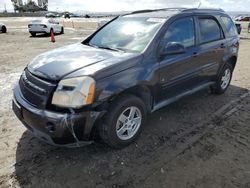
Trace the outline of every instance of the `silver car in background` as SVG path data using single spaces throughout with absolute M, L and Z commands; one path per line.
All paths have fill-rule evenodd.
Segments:
M 7 30 L 6 26 L 2 23 L 0 23 L 0 32 L 5 33 L 7 32 Z
M 49 33 L 53 32 L 55 34 L 63 34 L 64 32 L 64 27 L 57 21 L 53 19 L 45 19 L 43 20 L 35 20 L 31 22 L 28 26 L 29 31 L 32 36 L 35 37 L 37 33 L 51 34 Z

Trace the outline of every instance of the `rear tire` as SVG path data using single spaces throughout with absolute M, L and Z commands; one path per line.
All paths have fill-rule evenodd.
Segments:
M 50 34 L 49 32 L 50 36 L 52 32 L 55 36 L 55 33 L 52 27 L 50 30 Z
M 4 26 L 3 25 L 1 31 L 2 29 L 2 33 L 6 33 L 7 32 L 7 28 Z
M 225 92 L 228 88 L 231 82 L 232 77 L 233 73 L 233 69 L 232 64 L 231 66 L 228 62 L 223 68 L 217 79 L 216 83 L 213 87 L 212 89 L 213 93 L 217 94 L 221 94 L 225 93 Z
M 64 27 L 62 27 L 61 30 L 60 34 L 64 34 Z
M 103 141 L 111 147 L 117 149 L 122 148 L 134 142 L 141 132 L 142 127 L 146 120 L 146 109 L 145 105 L 142 100 L 135 96 L 131 95 L 123 95 L 113 102 L 109 108 L 107 114 L 104 118 L 103 124 L 98 127 L 99 134 Z
M 30 32 L 32 33 L 30 33 L 32 37 L 36 37 L 36 33 Z

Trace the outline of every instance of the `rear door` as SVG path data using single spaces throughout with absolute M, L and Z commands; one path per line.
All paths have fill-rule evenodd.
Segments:
M 226 50 L 226 42 L 222 27 L 221 26 L 216 18 L 211 16 L 200 16 L 196 17 L 196 23 L 198 27 L 198 39 L 199 43 L 198 48 L 199 53 L 197 55 L 199 58 L 199 64 L 200 68 L 199 79 L 202 82 L 206 82 L 214 80 L 216 76 L 222 62 L 223 62 L 223 58 Z

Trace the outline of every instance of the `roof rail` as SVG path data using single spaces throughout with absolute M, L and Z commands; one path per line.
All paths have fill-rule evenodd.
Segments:
M 145 13 L 150 12 L 163 11 L 167 10 L 172 11 L 179 11 L 188 10 L 186 8 L 182 8 L 178 7 L 175 8 L 174 6 L 173 8 L 169 8 L 155 9 L 148 9 L 142 10 L 134 11 L 128 14 L 132 14 Z
M 173 11 L 188 12 L 197 12 L 204 11 L 217 12 L 221 11 L 219 12 L 226 12 L 222 9 L 210 8 L 187 8 L 175 7 L 171 7 L 173 8 L 169 8 L 155 9 L 149 9 L 134 11 L 130 13 L 126 14 L 127 15 L 132 14 L 147 13 L 161 11 Z
M 199 8 L 191 8 L 183 10 L 183 12 L 190 11 L 196 12 L 203 11 L 211 11 L 216 12 L 220 11 L 221 12 L 226 12 L 222 9 L 218 8 L 201 8 L 203 9 Z
M 128 14 L 133 14 L 144 13 L 156 11 L 157 10 L 149 9 L 144 9 L 146 10 L 142 10 L 134 11 Z

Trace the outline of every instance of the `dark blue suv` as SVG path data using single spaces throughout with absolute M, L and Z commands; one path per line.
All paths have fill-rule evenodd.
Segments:
M 162 9 L 138 11 L 115 18 L 103 26 L 81 43 L 60 48 L 37 56 L 25 69 L 17 85 L 14 90 L 13 109 L 17 116 L 27 128 L 37 137 L 46 142 L 56 145 L 71 147 L 83 145 L 91 141 L 96 133 L 109 145 L 115 148 L 123 147 L 134 141 L 140 133 L 145 122 L 147 114 L 155 111 L 185 96 L 207 87 L 211 88 L 214 93 L 221 94 L 226 91 L 230 83 L 237 60 L 239 45 L 239 39 L 235 24 L 223 10 L 211 9 Z

